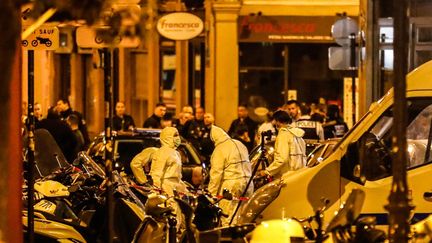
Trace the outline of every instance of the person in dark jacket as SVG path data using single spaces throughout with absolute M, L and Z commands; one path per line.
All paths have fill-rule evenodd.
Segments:
M 326 123 L 323 124 L 325 139 L 332 138 L 338 138 L 343 137 L 344 134 L 348 131 L 348 127 L 341 116 L 340 115 L 339 109 L 337 105 L 329 105 L 327 109 L 327 114 L 328 118 L 326 122 Z
M 245 147 L 253 147 L 254 144 L 255 132 L 257 128 L 257 123 L 256 123 L 248 116 L 248 112 L 247 105 L 241 104 L 243 105 L 238 106 L 238 119 L 235 119 L 231 124 L 228 132 L 229 136 L 233 137 L 237 136 L 238 130 L 238 129 L 242 129 L 244 125 L 246 125 L 248 133 L 247 132 L 248 138 L 244 139 L 248 141 L 249 145 Z
M 71 163 L 72 163 L 76 156 L 75 151 L 76 153 L 77 142 L 76 138 L 72 130 L 68 125 L 68 124 L 60 119 L 60 116 L 53 107 L 48 110 L 48 114 L 46 118 L 40 121 L 36 126 L 37 129 L 41 128 L 48 130 L 55 140 L 59 146 L 63 153 L 66 159 Z
M 163 103 L 158 103 L 155 108 L 154 111 L 154 113 L 150 117 L 146 119 L 143 125 L 144 128 L 161 128 L 161 120 L 164 115 L 165 115 L 166 111 L 166 105 Z
M 77 153 L 84 150 L 84 138 L 80 130 L 79 129 L 79 118 L 75 115 L 73 114 L 69 116 L 66 121 L 67 123 L 70 127 L 75 136 L 77 143 L 76 147 L 75 148 L 75 154 L 79 154 Z
M 81 132 L 84 138 L 85 143 L 85 147 L 86 147 L 90 144 L 90 140 L 89 135 L 87 129 L 86 123 L 81 113 L 77 111 L 75 111 L 71 108 L 70 103 L 68 99 L 62 98 L 57 101 L 57 109 L 60 113 L 61 119 L 66 122 L 67 117 L 68 117 L 73 114 L 77 116 L 79 119 L 79 129 Z
M 132 130 L 135 126 L 134 120 L 131 115 L 125 114 L 125 107 L 124 102 L 120 101 L 116 103 L 115 110 L 116 113 L 113 118 L 113 130 L 118 131 L 125 131 Z
M 201 106 L 196 108 L 195 116 L 191 121 L 190 119 L 187 123 L 186 122 L 187 126 L 184 133 L 184 138 L 190 142 L 200 151 L 201 151 L 201 141 L 206 128 L 204 124 L 204 110 Z

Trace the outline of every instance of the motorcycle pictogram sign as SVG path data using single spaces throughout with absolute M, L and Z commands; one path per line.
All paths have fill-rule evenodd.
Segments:
M 57 27 L 53 26 L 42 26 L 37 29 L 28 37 L 21 42 L 23 48 L 30 50 L 56 50 L 59 46 L 59 31 Z

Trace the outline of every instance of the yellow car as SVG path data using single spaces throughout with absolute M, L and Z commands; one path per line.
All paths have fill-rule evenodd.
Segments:
M 237 215 L 240 223 L 259 222 L 266 220 L 294 217 L 305 217 L 313 215 L 314 209 L 323 206 L 322 198 L 330 199 L 329 209 L 325 211 L 324 220 L 327 224 L 333 217 L 333 214 L 347 197 L 353 188 L 360 188 L 367 194 L 362 209 L 362 214 L 376 216 L 378 224 L 387 224 L 388 212 L 384 209 L 384 205 L 388 204 L 388 198 L 392 181 L 391 170 L 391 133 L 393 122 L 393 90 L 390 90 L 382 99 L 371 105 L 370 109 L 361 119 L 332 149 L 331 153 L 326 154 L 320 163 L 311 168 L 304 168 L 298 171 L 285 173 L 281 179 L 272 182 L 258 189 Z M 432 134 L 430 130 L 432 123 L 432 61 L 429 61 L 407 75 L 407 96 L 408 106 L 406 111 L 408 119 L 407 127 L 408 151 L 407 174 L 409 190 L 414 205 L 413 220 L 423 219 L 432 212 L 432 203 L 425 200 L 432 190 L 432 163 L 431 142 Z

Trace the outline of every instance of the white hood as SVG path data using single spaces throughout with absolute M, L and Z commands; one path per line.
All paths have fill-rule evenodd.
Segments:
M 210 137 L 213 142 L 215 143 L 215 147 L 216 146 L 221 143 L 229 139 L 230 139 L 229 135 L 221 128 L 214 125 L 212 125 L 210 133 Z
M 175 147 L 174 138 L 174 134 L 178 134 L 178 130 L 176 128 L 172 127 L 166 127 L 161 131 L 160 136 L 161 145 L 163 146 L 167 146 L 171 148 L 177 148 Z
M 296 137 L 303 137 L 305 133 L 305 131 L 303 129 L 295 127 L 287 126 L 289 127 L 284 127 L 279 130 L 285 130 L 290 132 Z

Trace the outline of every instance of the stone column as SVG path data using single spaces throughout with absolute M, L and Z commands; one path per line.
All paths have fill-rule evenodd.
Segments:
M 146 58 L 146 62 L 140 68 L 147 69 L 146 78 L 145 82 L 147 86 L 147 115 L 145 118 L 152 115 L 154 109 L 156 105 L 159 101 L 160 93 L 160 68 L 159 61 L 160 57 L 159 40 L 159 35 L 157 32 L 156 27 L 158 14 L 157 9 L 157 0 L 150 0 L 147 7 L 146 12 L 148 19 L 145 25 L 146 28 L 144 44 L 147 50 Z
M 214 18 L 214 32 L 210 42 L 214 40 L 214 51 L 211 53 L 213 62 L 214 82 L 213 90 L 206 90 L 207 95 L 213 96 L 209 99 L 213 101 L 208 110 L 214 112 L 215 118 L 215 124 L 227 130 L 232 120 L 237 117 L 237 113 L 239 86 L 238 64 L 239 60 L 238 49 L 237 24 L 237 19 L 241 4 L 237 1 L 215 1 L 212 6 Z
M 192 104 L 188 104 L 188 88 L 189 84 L 188 65 L 188 41 L 176 41 L 176 64 L 175 85 L 176 89 L 175 94 L 176 114 L 178 115 L 181 111 L 183 106 L 188 105 L 194 105 Z

